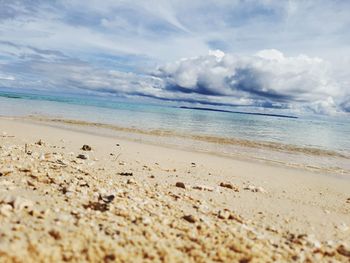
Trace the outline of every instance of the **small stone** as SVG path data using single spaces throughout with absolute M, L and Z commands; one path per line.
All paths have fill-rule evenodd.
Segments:
M 184 183 L 182 182 L 176 182 L 175 186 L 181 188 L 185 189 L 186 188 Z
M 257 187 L 253 185 L 248 185 L 248 186 L 244 188 L 244 190 L 248 190 L 252 192 L 256 192 L 267 193 L 267 192 L 264 188 L 260 187 Z
M 85 145 L 82 146 L 81 150 L 86 151 L 91 151 L 92 150 L 91 146 L 85 144 Z
M 22 172 L 27 173 L 32 172 L 32 168 L 28 166 L 27 167 L 23 167 L 19 168 L 19 171 Z
M 41 139 L 35 143 L 36 145 L 43 146 L 44 144 L 44 143 Z
M 221 219 L 229 219 L 230 216 L 230 212 L 228 210 L 224 209 L 225 210 L 220 210 L 218 213 L 218 217 Z
M 109 205 L 105 203 L 95 202 L 91 202 L 91 201 L 87 204 L 82 206 L 86 209 L 90 208 L 89 209 L 97 211 L 104 212 L 109 210 Z
M 239 188 L 238 187 L 233 185 L 234 184 L 222 182 L 220 183 L 220 187 L 222 187 L 234 190 L 235 192 L 239 192 Z
M 81 181 L 79 185 L 81 187 L 85 187 L 89 188 L 91 186 L 87 183 L 89 182 L 83 181 Z
M 136 181 L 132 179 L 128 179 L 126 183 L 130 185 L 132 184 L 136 185 Z
M 59 232 L 55 230 L 51 230 L 48 232 L 50 236 L 54 238 L 56 240 L 60 240 L 61 238 L 61 236 Z
M 214 189 L 212 187 L 201 185 L 197 185 L 199 186 L 193 186 L 192 188 L 197 190 L 206 191 L 213 192 Z
M 341 245 L 337 248 L 337 252 L 342 255 L 350 258 L 350 248 L 343 246 L 345 245 Z
M 3 167 L 0 171 L 0 176 L 7 176 L 14 172 L 14 169 L 11 167 L 5 167 L 4 169 Z
M 118 173 L 119 175 L 124 176 L 133 176 L 133 173 L 131 172 L 120 172 L 122 173 Z
M 77 157 L 78 159 L 87 160 L 89 158 L 88 155 L 83 154 L 79 154 Z
M 278 231 L 276 227 L 272 226 L 268 226 L 267 225 L 266 230 L 274 233 L 278 233 Z
M 117 257 L 113 254 L 107 254 L 109 255 L 105 255 L 104 260 L 104 262 L 115 262 L 116 258 Z
M 100 198 L 103 202 L 108 203 L 112 202 L 114 200 L 115 196 L 113 195 L 102 195 L 104 196 L 100 196 Z
M 195 217 L 192 215 L 187 215 L 183 216 L 183 219 L 190 223 L 195 223 L 196 221 Z

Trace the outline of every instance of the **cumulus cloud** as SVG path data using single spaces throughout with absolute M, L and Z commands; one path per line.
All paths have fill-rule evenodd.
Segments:
M 91 91 L 129 97 L 139 97 L 177 103 L 192 103 L 216 106 L 239 106 L 286 110 L 297 112 L 303 112 L 307 111 L 315 113 L 332 114 L 338 111 L 350 112 L 350 91 L 334 80 L 330 64 L 320 58 L 301 55 L 293 57 L 285 56 L 282 52 L 273 49 L 260 51 L 250 56 L 244 55 L 226 54 L 219 50 L 209 51 L 208 55 L 181 59 L 175 62 L 160 66 L 151 73 L 124 72 L 106 67 L 98 67 L 90 62 L 72 58 L 58 51 L 34 48 L 30 46 L 22 46 L 9 43 L 0 43 L 8 48 L 8 53 L 18 51 L 19 61 L 0 64 L 0 85 L 5 87 L 28 88 L 34 88 L 47 90 L 84 91 Z
M 330 65 L 320 58 L 314 58 L 303 55 L 288 57 L 278 50 L 271 49 L 261 51 L 252 56 L 241 56 L 229 54 L 225 54 L 221 51 L 211 51 L 208 55 L 184 59 L 159 67 L 155 75 L 165 81 L 164 89 L 177 93 L 206 95 L 231 98 L 236 103 L 238 98 L 242 99 L 251 106 L 278 107 L 291 107 L 295 105 L 306 107 L 316 112 L 328 112 L 337 107 L 335 100 L 339 99 L 343 94 L 337 82 L 332 79 Z

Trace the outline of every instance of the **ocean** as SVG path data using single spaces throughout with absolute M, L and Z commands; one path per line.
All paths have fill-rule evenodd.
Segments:
M 248 113 L 243 113 L 239 111 L 218 111 L 206 108 L 194 108 L 138 103 L 107 97 L 74 94 L 70 95 L 53 94 L 37 92 L 30 93 L 24 92 L 0 91 L 0 116 L 11 117 L 27 117 L 44 120 L 54 124 L 79 126 L 81 130 L 86 131 L 90 128 L 99 128 L 109 135 L 117 135 L 130 139 L 140 140 L 167 145 L 185 146 L 189 149 L 204 151 L 227 156 L 246 157 L 290 166 L 307 168 L 312 170 L 323 171 L 340 174 L 350 174 L 350 118 L 346 116 L 307 116 L 267 115 Z

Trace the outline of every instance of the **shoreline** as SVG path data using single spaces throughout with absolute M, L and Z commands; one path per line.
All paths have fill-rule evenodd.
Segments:
M 86 133 L 52 126 L 42 123 L 33 123 L 0 118 L 1 165 L 0 188 L 0 222 L 8 227 L 1 230 L 0 255 L 21 261 L 28 258 L 34 261 L 50 256 L 53 260 L 70 258 L 74 261 L 106 258 L 129 261 L 132 254 L 142 262 L 150 257 L 155 260 L 166 257 L 170 263 L 186 260 L 203 261 L 208 260 L 237 261 L 245 259 L 253 261 L 330 260 L 347 261 L 350 242 L 350 211 L 349 180 L 304 170 L 239 159 L 221 157 L 206 153 L 149 144 L 129 139 Z M 93 151 L 81 151 L 83 144 L 91 146 Z M 27 248 L 29 243 L 35 248 L 36 254 Z M 76 158 L 80 155 L 87 155 L 87 159 Z
M 60 118 L 55 118 L 43 116 L 8 117 L 0 116 L 0 118 L 18 119 L 30 123 L 34 123 L 86 133 L 104 136 L 117 137 L 144 143 L 185 150 L 206 153 L 222 157 L 266 163 L 272 165 L 288 167 L 336 176 L 342 177 L 345 179 L 350 179 L 350 155 L 337 151 L 272 142 L 260 141 L 256 141 L 234 138 L 227 138 L 189 134 L 174 132 L 163 130 L 150 130 L 128 127 L 123 127 L 115 125 Z

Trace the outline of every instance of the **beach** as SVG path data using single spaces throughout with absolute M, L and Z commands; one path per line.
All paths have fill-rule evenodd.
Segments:
M 97 1 L 93 0 L 55 1 L 24 0 L 0 1 L 0 263 L 92 262 L 235 263 L 295 262 L 299 263 L 350 262 L 350 1 L 278 1 L 274 0 L 224 1 Z
M 73 124 L 50 123 L 28 118 L 0 117 L 0 262 L 7 262 L 89 261 L 108 262 L 254 262 L 319 261 L 348 262 L 350 257 L 350 178 L 345 174 L 322 171 L 316 171 L 249 159 L 224 156 L 210 152 L 198 151 L 156 143 L 158 137 L 152 142 L 144 142 L 131 133 L 129 138 L 114 133 L 102 135 L 91 130 L 76 129 Z

